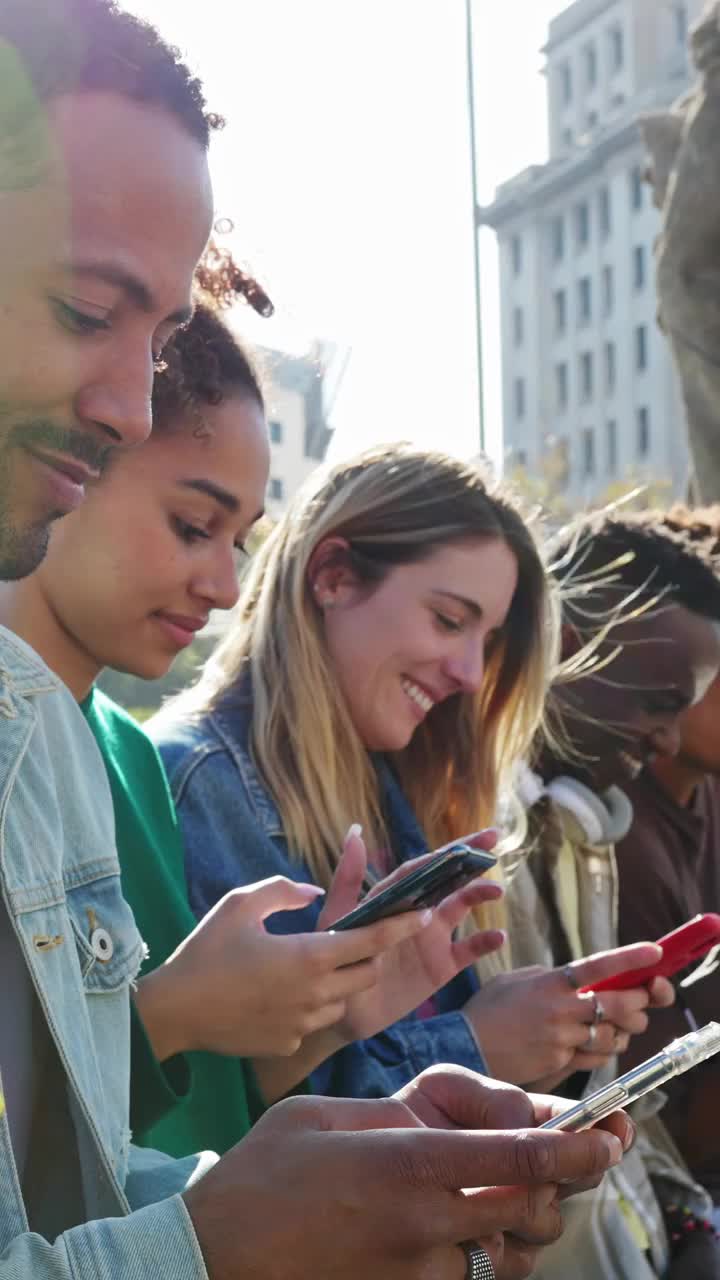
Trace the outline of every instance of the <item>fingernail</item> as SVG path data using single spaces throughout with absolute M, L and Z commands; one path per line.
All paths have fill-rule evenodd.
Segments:
M 312 884 L 302 883 L 297 885 L 300 890 L 305 891 L 311 896 L 316 897 L 325 895 L 326 891 L 324 888 Z
M 637 1134 L 637 1129 L 633 1120 L 628 1116 L 625 1117 L 628 1125 L 628 1132 L 623 1144 L 625 1152 L 629 1151 L 634 1144 Z
M 471 845 L 478 840 L 490 836 L 496 836 L 497 838 L 498 832 L 496 828 L 488 828 L 477 832 L 467 837 L 463 843 Z
M 605 1131 L 597 1131 L 598 1135 L 605 1145 L 608 1152 L 610 1167 L 619 1164 L 622 1159 L 624 1153 L 622 1144 L 616 1136 Z
M 426 909 L 421 913 L 420 918 L 421 926 L 426 927 L 431 921 L 433 917 L 433 911 L 430 909 Z
M 346 837 L 346 841 L 353 837 L 362 837 L 362 828 L 361 824 L 353 823 L 349 828 Z

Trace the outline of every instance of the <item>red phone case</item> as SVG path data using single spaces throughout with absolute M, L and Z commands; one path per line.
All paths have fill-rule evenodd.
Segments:
M 684 925 L 657 940 L 663 951 L 663 957 L 656 965 L 630 971 L 579 988 L 580 993 L 624 990 L 645 985 L 658 976 L 669 977 L 682 970 L 701 958 L 713 947 L 720 944 L 720 914 L 707 913 L 696 916 Z

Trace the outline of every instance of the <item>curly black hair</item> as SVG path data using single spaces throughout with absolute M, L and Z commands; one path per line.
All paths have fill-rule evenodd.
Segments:
M 677 504 L 668 510 L 620 513 L 616 510 L 585 516 L 558 535 L 551 548 L 554 575 L 563 585 L 595 578 L 600 583 L 605 580 L 639 595 L 658 595 L 693 612 L 716 621 L 720 620 L 720 506 L 693 509 Z
M 175 425 L 179 417 L 188 414 L 201 416 L 203 405 L 218 405 L 228 393 L 242 394 L 253 400 L 264 410 L 264 398 L 259 375 L 250 356 L 211 305 L 200 303 L 196 308 L 192 320 L 175 334 L 163 352 L 163 367 L 156 373 L 153 390 L 153 430 L 167 430 Z
M 219 247 L 214 237 L 208 244 L 195 272 L 195 292 L 202 299 L 207 299 L 214 307 L 229 308 L 241 297 L 263 318 L 270 318 L 274 313 L 274 306 L 267 294 L 255 278 L 236 263 L 229 249 Z
M 208 112 L 202 86 L 183 61 L 178 50 L 166 42 L 152 25 L 120 9 L 114 0 L 0 0 L 0 121 L 3 140 L 27 126 L 27 118 L 36 104 L 70 92 L 101 90 L 113 91 L 140 102 L 161 106 L 173 114 L 205 148 L 209 142 L 210 132 L 223 124 L 222 118 Z

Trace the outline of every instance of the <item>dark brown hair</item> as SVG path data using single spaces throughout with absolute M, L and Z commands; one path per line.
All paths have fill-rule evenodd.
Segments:
M 153 416 L 154 430 L 163 430 L 173 426 L 179 416 L 189 412 L 201 415 L 203 405 L 218 405 L 228 393 L 242 394 L 256 401 L 264 411 L 264 399 L 259 376 L 251 358 L 223 320 L 209 305 L 201 303 L 197 306 L 191 322 L 176 333 L 163 352 L 163 368 L 156 373 L 153 391 Z
M 222 119 L 208 111 L 200 80 L 191 73 L 177 49 L 166 42 L 152 25 L 120 9 L 114 0 L 2 0 L 0 7 L 0 120 L 3 138 L 24 131 L 38 104 L 67 93 L 97 90 L 113 91 L 142 103 L 163 107 L 177 118 L 194 138 L 207 148 L 211 131 L 222 126 Z

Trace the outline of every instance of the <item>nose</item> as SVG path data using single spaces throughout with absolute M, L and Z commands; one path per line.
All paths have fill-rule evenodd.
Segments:
M 135 350 L 116 351 L 100 374 L 82 388 L 76 399 L 76 410 L 80 420 L 91 425 L 106 438 L 106 442 L 127 447 L 142 443 L 149 436 L 152 426 L 152 395 L 154 364 L 150 345 L 139 344 Z
M 666 724 L 655 729 L 650 735 L 651 748 L 654 754 L 661 757 L 673 757 L 678 754 L 681 744 L 681 734 L 678 719 L 674 719 Z
M 210 550 L 202 565 L 198 565 L 192 584 L 192 593 L 199 598 L 212 609 L 229 610 L 236 604 L 239 596 L 239 584 L 235 561 L 232 551 L 228 552 L 225 547 L 214 551 Z
M 480 689 L 483 680 L 485 663 L 484 658 L 484 649 L 482 641 L 472 639 L 468 639 L 461 649 L 448 655 L 444 663 L 444 669 L 446 676 L 450 678 L 460 691 L 467 693 L 475 693 Z

